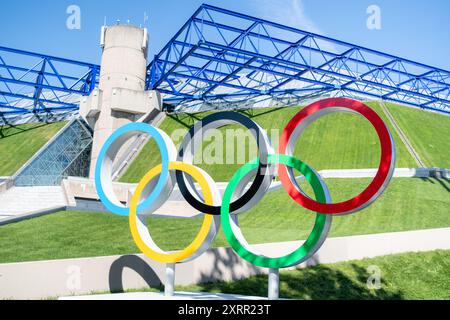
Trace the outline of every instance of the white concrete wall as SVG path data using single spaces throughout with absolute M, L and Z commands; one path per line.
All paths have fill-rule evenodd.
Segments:
M 141 254 L 136 255 L 97 257 L 76 259 L 0 264 L 0 299 L 36 299 L 75 294 L 86 294 L 105 291 L 119 291 L 123 289 L 136 289 L 157 285 L 164 282 L 164 265 L 150 260 Z M 320 263 L 331 263 L 356 259 L 360 259 L 405 252 L 413 252 L 428 251 L 438 249 L 450 249 L 450 228 L 435 229 L 334 238 L 327 239 L 323 246 L 316 255 L 307 262 L 298 267 L 304 267 Z M 176 284 L 181 285 L 222 280 L 240 279 L 259 273 L 267 273 L 266 269 L 255 267 L 241 259 L 229 248 L 219 248 L 209 250 L 196 260 L 176 266 Z M 300 245 L 301 241 L 255 245 L 254 248 L 267 255 L 283 255 Z

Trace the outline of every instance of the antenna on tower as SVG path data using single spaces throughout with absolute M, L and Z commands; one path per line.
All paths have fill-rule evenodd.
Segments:
M 143 21 L 144 27 L 146 26 L 147 22 L 149 19 L 149 18 L 146 12 L 144 12 L 144 17 Z
M 104 21 L 103 26 L 106 26 L 107 24 L 107 18 L 108 17 L 104 16 Z

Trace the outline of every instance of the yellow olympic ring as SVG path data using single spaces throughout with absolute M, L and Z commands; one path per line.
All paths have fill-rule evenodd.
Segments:
M 214 222 L 214 216 L 209 214 L 205 214 L 203 222 L 199 232 L 191 243 L 184 249 L 176 252 L 168 253 L 161 251 L 159 252 L 153 249 L 145 243 L 138 228 L 137 216 L 137 208 L 141 194 L 145 187 L 154 177 L 160 173 L 162 169 L 161 163 L 148 171 L 138 184 L 131 200 L 130 207 L 129 222 L 131 233 L 135 242 L 141 251 L 148 257 L 153 260 L 163 263 L 174 263 L 181 262 L 187 259 L 197 251 L 204 243 L 209 233 Z M 212 191 L 206 179 L 203 175 L 202 170 L 190 164 L 176 161 L 171 161 L 169 164 L 169 170 L 180 170 L 190 175 L 198 182 L 203 194 L 205 203 L 209 205 L 213 205 L 213 196 Z

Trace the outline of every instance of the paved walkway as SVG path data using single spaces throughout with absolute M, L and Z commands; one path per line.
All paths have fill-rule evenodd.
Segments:
M 203 292 L 180 292 L 176 291 L 173 296 L 165 296 L 164 293 L 156 292 L 133 292 L 109 294 L 98 294 L 78 296 L 59 297 L 58 300 L 267 300 L 267 297 L 250 296 L 246 296 L 234 294 L 211 293 Z

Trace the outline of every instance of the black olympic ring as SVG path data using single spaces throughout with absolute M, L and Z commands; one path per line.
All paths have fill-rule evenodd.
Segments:
M 257 172 L 253 181 L 249 188 L 242 196 L 235 200 L 230 205 L 230 213 L 238 213 L 238 210 L 244 211 L 255 205 L 268 189 L 273 178 L 273 174 L 266 174 L 266 170 L 270 170 L 268 163 L 268 155 L 273 152 L 270 141 L 264 129 L 255 122 L 240 113 L 225 111 L 211 114 L 194 124 L 184 138 L 180 146 L 177 161 L 191 162 L 197 146 L 195 142 L 198 133 L 202 133 L 201 138 L 211 129 L 216 129 L 229 124 L 239 124 L 249 129 L 251 133 L 256 140 L 259 153 L 259 164 Z M 191 178 L 186 176 L 183 172 L 176 170 L 176 177 L 180 192 L 184 198 L 192 207 L 201 212 L 213 215 L 220 215 L 221 206 L 214 206 L 208 205 L 196 198 L 189 189 L 186 183 L 186 179 L 191 186 L 191 189 L 197 192 L 194 186 Z M 194 144 L 190 143 L 194 139 Z M 190 150 L 188 154 L 186 150 Z

